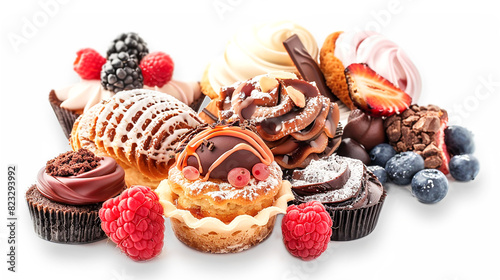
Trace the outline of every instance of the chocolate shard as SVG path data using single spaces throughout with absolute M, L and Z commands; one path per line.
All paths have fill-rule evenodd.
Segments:
M 305 196 L 321 193 L 327 192 L 333 190 L 341 189 L 346 183 L 349 179 L 351 173 L 348 165 L 346 165 L 344 169 L 340 172 L 338 176 L 326 182 L 315 183 L 298 186 L 292 186 L 292 191 L 298 195 Z M 295 180 L 304 180 L 303 175 L 301 170 L 295 170 L 292 174 L 292 178 Z
M 295 65 L 302 77 L 304 79 L 310 82 L 315 82 L 319 90 L 322 95 L 328 98 L 333 102 L 338 101 L 338 98 L 332 93 L 330 89 L 326 84 L 325 79 L 317 63 L 306 50 L 299 37 L 295 34 L 294 34 L 283 42 L 285 48 Z
M 218 121 L 218 117 L 216 116 L 211 112 L 208 109 L 204 108 L 203 108 L 202 112 L 204 113 L 210 118 L 216 122 Z

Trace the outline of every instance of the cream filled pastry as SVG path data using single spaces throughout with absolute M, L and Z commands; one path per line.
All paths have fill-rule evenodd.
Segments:
M 57 98 L 62 101 L 60 107 L 80 114 L 86 111 L 90 108 L 103 100 L 108 99 L 114 95 L 114 93 L 104 89 L 99 80 L 83 80 L 79 82 L 59 90 L 54 91 Z M 145 89 L 150 89 L 170 95 L 176 98 L 180 101 L 188 105 L 192 104 L 196 100 L 201 97 L 200 87 L 198 82 L 186 82 L 173 80 L 160 87 L 152 87 L 144 86 Z
M 114 93 L 104 89 L 101 84 L 99 80 L 83 80 L 70 86 L 59 90 L 55 90 L 55 93 L 58 99 L 62 101 L 60 107 L 72 111 L 76 112 L 80 114 L 87 110 L 94 105 L 98 103 L 102 100 L 111 97 Z
M 197 82 L 187 82 L 172 80 L 160 87 L 156 86 L 152 87 L 144 86 L 145 89 L 149 89 L 165 93 L 172 96 L 176 98 L 180 101 L 188 105 L 192 104 L 202 96 L 199 83 Z
M 365 63 L 378 74 L 388 80 L 396 86 L 411 96 L 415 103 L 420 95 L 422 86 L 421 77 L 416 67 L 405 52 L 396 44 L 380 34 L 370 31 L 349 31 L 347 32 L 336 32 L 329 35 L 324 42 L 320 52 L 320 67 L 325 77 L 327 84 L 335 95 L 350 109 L 355 108 L 350 98 L 344 72 L 345 68 L 354 63 Z
M 179 152 L 176 156 L 176 165 L 170 169 L 168 179 L 164 180 L 156 190 L 165 209 L 165 215 L 171 219 L 174 232 L 181 241 L 198 250 L 215 253 L 238 252 L 261 242 L 272 230 L 276 214 L 285 212 L 287 201 L 292 198 L 288 182 L 282 180 L 282 172 L 278 164 L 274 162 L 272 153 L 259 136 L 244 126 L 236 126 L 218 125 L 210 127 L 206 125 L 195 130 L 185 138 L 179 147 Z
M 212 128 L 205 129 L 192 137 L 181 152 L 177 155 L 176 167 L 169 171 L 170 182 L 183 188 L 183 192 L 174 187 L 173 191 L 179 195 L 177 203 L 178 207 L 189 210 L 195 215 L 216 217 L 224 222 L 229 222 L 239 215 L 244 214 L 255 215 L 264 208 L 270 206 L 282 183 L 282 173 L 280 168 L 273 160 L 273 155 L 262 140 L 253 132 L 244 128 L 236 126 L 216 126 Z M 263 173 L 266 177 L 250 176 L 252 171 Z M 205 209 L 204 202 L 209 201 L 210 205 Z M 197 203 L 200 197 L 205 198 Z M 259 166 L 263 170 L 258 170 Z M 233 178 L 233 174 L 238 175 Z
M 417 69 L 406 53 L 395 43 L 382 35 L 372 31 L 367 31 L 363 32 L 344 32 L 338 36 L 334 53 L 346 67 L 353 63 L 366 63 L 376 72 L 410 95 L 414 101 L 417 101 L 421 91 L 421 78 Z
M 76 121 L 69 141 L 73 149 L 86 148 L 99 155 L 113 157 L 125 169 L 127 185 L 142 185 L 156 188 L 160 181 L 168 176 L 168 170 L 174 163 L 175 148 L 184 134 L 202 123 L 190 107 L 171 96 L 155 91 L 143 89 L 137 89 L 119 92 L 109 99 L 101 102 L 79 117 Z
M 260 75 L 246 81 L 236 83 L 231 86 L 223 88 L 218 102 L 219 118 L 223 120 L 232 120 L 249 121 L 255 124 L 257 133 L 263 138 L 273 153 L 276 161 L 283 168 L 290 169 L 306 166 L 311 160 L 331 155 L 340 142 L 340 137 L 336 137 L 339 118 L 339 113 L 337 104 L 320 94 L 316 85 L 297 78 L 295 74 L 287 72 L 274 72 L 264 75 Z
M 255 76 L 265 74 L 272 71 L 298 72 L 282 43 L 293 34 L 297 34 L 300 38 L 308 52 L 316 59 L 318 54 L 318 49 L 316 41 L 309 31 L 297 24 L 289 21 L 279 21 L 249 27 L 241 30 L 227 43 L 224 55 L 219 57 L 208 65 L 201 82 L 202 92 L 206 95 L 213 99 L 217 97 L 221 87 L 230 85 L 238 81 L 246 80 Z

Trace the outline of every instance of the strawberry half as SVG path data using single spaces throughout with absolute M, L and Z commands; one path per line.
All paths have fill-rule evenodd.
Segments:
M 383 77 L 378 74 L 365 63 L 354 63 L 345 68 L 345 74 L 350 96 L 355 106 L 362 110 L 368 114 L 375 117 L 390 116 L 397 113 L 398 114 L 404 111 L 410 106 L 412 99 L 409 95 L 400 89 Z

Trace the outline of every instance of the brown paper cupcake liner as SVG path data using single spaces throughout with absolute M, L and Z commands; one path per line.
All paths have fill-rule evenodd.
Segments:
M 67 110 L 59 106 L 62 102 L 57 97 L 54 90 L 50 90 L 52 91 L 49 94 L 49 101 L 52 108 L 66 137 L 69 139 L 75 120 L 77 119 L 79 115 L 72 111 Z
M 348 241 L 358 239 L 366 236 L 372 232 L 376 226 L 383 205 L 387 194 L 385 190 L 378 203 L 374 205 L 367 207 L 355 209 L 345 209 L 341 210 L 332 208 L 325 204 L 325 209 L 329 212 L 333 222 L 331 241 Z
M 52 201 L 46 198 L 37 190 L 34 184 L 26 193 L 26 198 L 35 231 L 39 237 L 48 241 L 59 243 L 79 244 L 95 242 L 107 238 L 101 227 L 101 223 L 98 212 L 102 205 L 102 203 L 80 206 L 76 206 L 63 204 Z

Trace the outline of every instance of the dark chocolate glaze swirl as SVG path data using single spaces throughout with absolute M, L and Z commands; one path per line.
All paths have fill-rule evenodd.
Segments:
M 337 125 L 340 117 L 337 104 L 321 94 L 315 84 L 296 78 L 292 73 L 269 73 L 222 89 L 218 103 L 219 118 L 223 120 L 251 120 L 255 125 L 257 134 L 264 140 L 275 156 L 275 160 L 281 167 L 286 169 L 303 168 L 313 159 L 331 155 L 340 143 L 340 139 L 335 138 Z
M 258 163 L 271 164 L 273 157 L 272 153 L 260 137 L 252 131 L 243 126 L 219 125 L 212 127 L 204 127 L 188 135 L 180 144 L 182 150 L 176 155 L 177 159 L 176 167 L 180 170 L 187 166 L 195 167 L 203 178 L 201 180 L 205 181 L 209 178 L 226 180 L 229 172 L 234 168 L 241 167 L 251 171 L 253 166 Z
M 374 174 L 366 169 L 366 166 L 358 160 L 333 155 L 325 160 L 335 160 L 339 162 L 347 161 L 348 172 L 342 168 L 339 175 L 326 182 L 322 182 L 306 185 L 297 185 L 292 178 L 292 191 L 295 196 L 294 204 L 299 204 L 313 200 L 317 200 L 324 204 L 327 209 L 355 209 L 370 206 L 379 202 L 383 192 L 383 187 Z M 350 176 L 346 181 L 346 174 Z M 316 171 L 319 172 L 326 172 L 324 171 Z
M 123 168 L 118 165 L 114 159 L 107 157 L 103 157 L 96 168 L 76 176 L 60 177 L 51 176 L 46 173 L 43 167 L 39 172 L 37 178 L 37 189 L 47 198 L 57 202 L 73 205 L 86 205 L 101 202 L 117 195 L 126 187 L 124 179 L 125 174 Z

